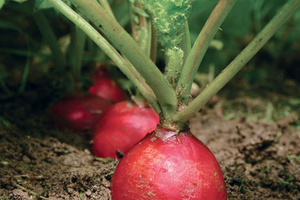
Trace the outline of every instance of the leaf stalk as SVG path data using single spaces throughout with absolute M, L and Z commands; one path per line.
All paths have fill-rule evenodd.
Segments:
M 176 87 L 176 93 L 184 104 L 188 103 L 190 96 L 190 92 L 192 83 L 204 56 L 210 44 L 218 30 L 230 11 L 237 1 L 238 0 L 220 0 L 214 9 L 211 14 L 197 38 L 185 62 Z

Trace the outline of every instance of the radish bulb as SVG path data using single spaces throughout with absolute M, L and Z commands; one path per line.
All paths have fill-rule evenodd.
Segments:
M 125 94 L 121 87 L 112 79 L 108 78 L 101 78 L 96 81 L 94 85 L 90 86 L 89 90 L 88 90 L 91 95 L 96 95 L 108 100 L 111 100 L 115 102 L 123 101 L 126 99 Z
M 111 182 L 111 192 L 113 200 L 131 200 L 135 199 L 142 200 L 147 200 L 151 199 L 160 200 L 226 200 L 227 196 L 225 184 L 220 167 L 214 156 L 208 148 L 199 140 L 191 134 L 189 130 L 182 131 L 178 133 L 176 131 L 163 128 L 158 126 L 156 130 L 149 134 L 129 151 L 121 160 L 116 169 Z
M 84 132 L 89 131 L 94 129 L 101 116 L 103 112 L 107 110 L 112 104 L 111 102 L 97 96 L 73 96 L 64 99 L 54 104 L 50 108 L 50 122 L 54 125 L 61 128 L 67 128 L 72 130 L 76 132 Z
M 101 65 L 95 69 L 93 73 L 93 77 L 92 75 L 91 80 L 93 80 L 95 82 L 98 80 L 105 78 L 109 78 L 110 76 L 108 71 L 105 65 Z
M 96 156 L 105 158 L 110 157 L 115 158 L 119 158 L 115 151 L 119 151 L 123 153 L 127 153 L 130 149 L 148 133 L 153 131 L 156 127 L 159 122 L 159 117 L 153 109 L 144 105 L 140 105 L 135 103 L 131 101 L 124 101 L 117 103 L 108 109 L 101 117 L 96 127 L 96 131 L 93 140 L 93 152 Z

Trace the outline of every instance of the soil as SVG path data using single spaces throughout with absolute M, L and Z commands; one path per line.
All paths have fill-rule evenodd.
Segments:
M 228 199 L 265 199 L 283 199 L 300 200 L 300 143 L 299 106 L 299 94 L 295 93 L 291 96 L 284 94 L 274 93 L 266 95 L 245 95 L 242 90 L 225 88 L 225 91 L 217 96 L 191 120 L 190 124 L 192 132 L 209 147 L 216 157 L 223 172 L 228 194 Z M 0 118 L 0 199 L 18 199 L 22 200 L 37 199 L 62 200 L 68 199 L 77 200 L 107 200 L 111 199 L 110 192 L 110 181 L 118 161 L 113 159 L 101 159 L 94 157 L 90 150 L 91 138 L 89 134 L 76 134 L 71 131 L 58 129 L 48 124 L 47 117 L 47 107 L 49 103 L 47 95 L 40 99 L 42 89 L 29 89 L 26 93 L 17 95 L 0 95 Z M 287 105 L 292 99 L 295 106 L 288 110 L 279 105 Z M 284 115 L 277 114 L 279 110 L 284 111 Z M 232 91 L 239 93 L 232 97 Z

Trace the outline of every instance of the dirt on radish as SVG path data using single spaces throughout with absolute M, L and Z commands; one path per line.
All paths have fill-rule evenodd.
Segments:
M 238 93 L 239 99 L 227 97 L 233 95 L 232 84 L 215 98 L 191 120 L 191 132 L 211 149 L 219 163 L 223 172 L 229 199 L 290 199 L 295 200 L 300 199 L 300 151 L 299 147 L 300 139 L 299 119 L 299 115 L 291 114 L 284 117 L 277 116 L 274 122 L 269 122 L 266 110 L 269 100 L 276 98 L 274 109 L 280 109 L 282 105 L 295 97 L 279 95 L 278 93 L 270 93 L 264 98 L 258 95 L 243 96 L 244 90 L 234 89 Z M 51 200 L 74 199 L 96 199 L 106 200 L 111 199 L 110 192 L 110 181 L 118 161 L 116 160 L 98 159 L 91 154 L 91 135 L 85 134 L 76 134 L 68 130 L 60 130 L 49 125 L 45 117 L 47 101 L 46 97 L 40 98 L 37 91 L 31 90 L 25 94 L 13 96 L 1 95 L 0 102 L 1 118 L 0 132 L 0 199 L 47 199 Z

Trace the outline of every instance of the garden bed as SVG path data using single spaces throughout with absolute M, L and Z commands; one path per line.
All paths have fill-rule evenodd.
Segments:
M 31 91 L 23 95 L 7 96 L 2 94 L 0 107 L 2 119 L 0 126 L 0 199 L 47 199 L 51 200 L 72 199 L 95 199 L 106 200 L 111 199 L 109 187 L 111 178 L 118 161 L 113 159 L 97 159 L 90 151 L 91 135 L 77 134 L 67 130 L 59 130 L 49 125 L 46 116 L 47 112 L 45 98 L 41 100 L 38 96 L 36 91 Z M 229 199 L 300 199 L 300 151 L 299 147 L 300 139 L 300 129 L 297 115 L 291 113 L 283 117 L 275 117 L 275 121 L 268 121 L 266 111 L 268 100 L 258 96 L 254 97 L 239 95 L 238 99 L 227 99 L 226 91 L 216 97 L 190 121 L 192 132 L 209 147 L 216 157 L 220 165 L 224 175 Z

